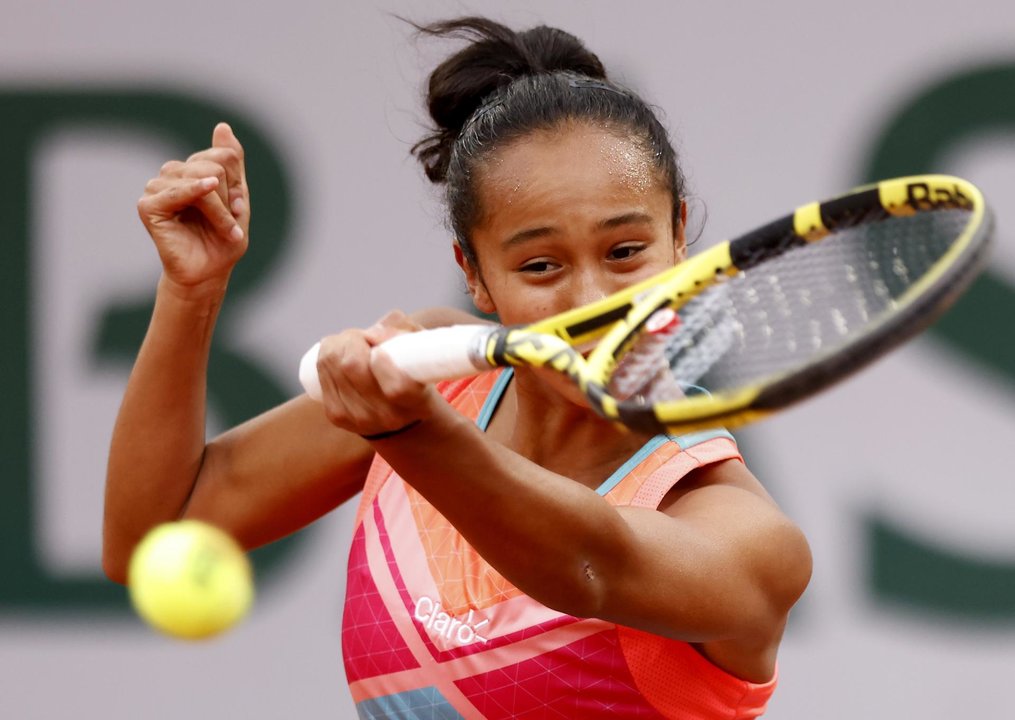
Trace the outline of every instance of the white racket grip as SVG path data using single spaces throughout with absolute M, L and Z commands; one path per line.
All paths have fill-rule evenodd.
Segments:
M 469 376 L 490 367 L 484 358 L 486 340 L 499 326 L 489 324 L 477 325 L 457 325 L 403 334 L 392 338 L 373 349 L 373 353 L 384 353 L 401 369 L 418 382 L 427 383 Z M 320 343 L 316 343 L 304 355 L 299 364 L 299 379 L 309 397 L 320 401 L 323 395 L 317 368 Z
M 323 397 L 323 393 L 317 368 L 317 362 L 321 343 L 317 341 L 302 357 L 299 364 L 299 380 L 307 395 L 320 403 Z
M 399 335 L 384 342 L 374 349 L 373 353 L 387 355 L 397 366 L 418 382 L 428 383 L 465 377 L 490 367 L 484 359 L 485 344 L 488 337 L 497 330 L 497 326 L 476 324 L 449 326 Z

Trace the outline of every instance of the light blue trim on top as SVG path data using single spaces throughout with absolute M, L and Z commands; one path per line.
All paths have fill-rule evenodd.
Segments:
M 734 442 L 736 441 L 729 432 L 720 428 L 677 436 L 657 435 L 646 443 L 605 481 L 595 490 L 599 495 L 603 496 L 618 485 L 633 469 L 656 450 L 667 442 L 675 442 L 683 451 L 703 442 L 717 438 L 726 438 Z
M 390 720 L 395 717 L 401 720 L 463 720 L 463 716 L 454 709 L 435 687 L 427 687 L 362 701 L 356 705 L 357 712 L 361 720 Z
M 513 376 L 513 368 L 506 368 L 497 378 L 484 403 L 476 420 L 476 423 L 480 430 L 485 432 L 492 417 L 501 399 L 506 388 Z
M 671 439 L 664 435 L 657 435 L 647 442 L 606 480 L 596 490 L 597 494 L 603 496 L 615 487 L 639 464 L 661 446 Z
M 595 490 L 601 496 L 606 494 L 620 483 L 634 468 L 665 443 L 671 441 L 677 443 L 681 450 L 685 450 L 703 442 L 717 438 L 726 438 L 736 442 L 732 435 L 723 428 L 714 429 L 677 436 L 658 435 L 652 438 L 645 444 Z M 476 419 L 477 426 L 485 432 L 493 415 L 503 396 L 505 390 L 513 377 L 513 367 L 504 369 L 495 381 Z M 696 389 L 706 392 L 703 388 Z
M 725 438 L 735 442 L 735 438 L 726 430 L 722 428 L 717 428 L 676 436 L 668 436 L 680 446 L 682 450 L 686 450 L 695 445 L 717 438 Z

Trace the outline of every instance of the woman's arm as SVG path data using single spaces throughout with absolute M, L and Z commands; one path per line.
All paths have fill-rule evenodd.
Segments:
M 588 487 L 540 467 L 495 442 L 489 442 L 475 425 L 441 410 L 408 432 L 374 444 L 383 457 L 445 516 L 487 561 L 524 592 L 557 610 L 584 617 L 596 617 L 687 641 L 704 641 L 774 632 L 805 587 L 810 574 L 810 556 L 803 536 L 766 495 L 743 464 L 735 460 L 700 469 L 681 491 L 671 493 L 660 510 L 613 506 Z
M 370 433 L 400 428 L 418 420 L 410 429 L 373 444 L 399 474 L 430 501 L 492 566 L 528 595 L 557 610 L 582 617 L 597 617 L 665 636 L 726 649 L 732 659 L 725 664 L 763 681 L 790 609 L 809 581 L 811 562 L 806 541 L 738 460 L 701 469 L 665 499 L 661 511 L 614 507 L 588 487 L 550 471 L 490 440 L 474 425 L 381 358 L 344 344 L 340 355 L 325 347 L 320 367 L 329 417 L 337 424 Z M 383 339 L 369 335 L 364 345 Z
M 298 529 L 354 494 L 360 487 L 373 452 L 364 439 L 330 425 L 317 405 L 305 398 L 296 399 L 205 444 L 206 371 L 213 330 L 232 268 L 246 250 L 249 206 L 241 146 L 227 125 L 216 126 L 211 148 L 191 156 L 186 162 L 169 162 L 148 185 L 137 207 L 164 264 L 152 319 L 129 380 L 113 431 L 107 474 L 103 536 L 103 564 L 109 578 L 124 583 L 129 555 L 144 533 L 159 522 L 198 516 L 222 526 L 250 548 Z

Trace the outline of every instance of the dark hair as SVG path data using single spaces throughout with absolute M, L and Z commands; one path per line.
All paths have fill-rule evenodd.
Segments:
M 590 120 L 625 133 L 643 146 L 673 195 L 674 223 L 679 221 L 680 206 L 684 196 L 684 182 L 669 135 L 648 105 L 635 94 L 610 81 L 600 60 L 574 35 L 543 25 L 519 32 L 483 17 L 465 17 L 416 28 L 423 34 L 470 40 L 469 44 L 442 62 L 430 75 L 427 97 L 428 111 L 437 128 L 412 148 L 431 182 L 446 184 L 446 197 L 452 230 L 467 259 L 474 265 L 478 262 L 468 237 L 481 212 L 475 181 L 480 163 L 495 149 L 537 130 L 554 128 L 569 120 Z

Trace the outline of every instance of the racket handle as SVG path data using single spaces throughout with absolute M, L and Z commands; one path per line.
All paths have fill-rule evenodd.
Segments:
M 385 354 L 401 369 L 418 382 L 429 383 L 469 376 L 490 367 L 483 357 L 487 338 L 500 327 L 495 325 L 478 325 L 457 325 L 404 334 L 391 338 L 373 349 L 373 353 Z M 310 398 L 320 401 L 323 395 L 317 368 L 320 343 L 316 343 L 304 355 L 299 364 L 299 379 Z

